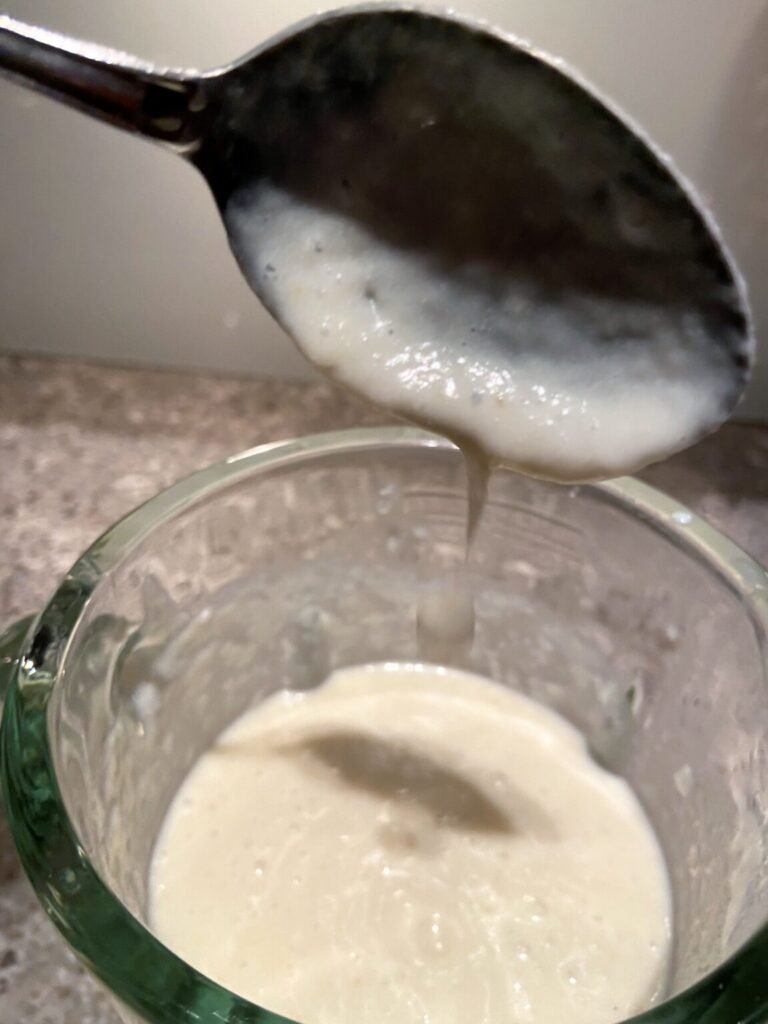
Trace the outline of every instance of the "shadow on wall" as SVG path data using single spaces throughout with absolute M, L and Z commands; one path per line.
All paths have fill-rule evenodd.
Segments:
M 758 366 L 755 374 L 762 386 L 750 389 L 752 397 L 739 412 L 743 415 L 765 417 L 768 413 L 768 400 L 757 395 L 768 395 L 768 289 L 763 288 L 767 270 L 761 257 L 768 231 L 768 4 L 747 33 L 717 114 L 713 119 L 714 128 L 706 160 L 712 169 L 709 185 L 712 193 L 718 197 L 718 213 L 723 222 L 736 227 L 728 233 L 728 242 L 743 272 L 750 283 L 750 298 L 758 333 Z

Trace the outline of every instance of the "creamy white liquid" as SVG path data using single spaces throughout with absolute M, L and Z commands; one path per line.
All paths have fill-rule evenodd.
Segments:
M 718 348 L 694 309 L 621 296 L 544 290 L 533 281 L 478 263 L 444 264 L 432 256 L 392 245 L 349 216 L 307 202 L 265 183 L 239 194 L 226 211 L 242 266 L 251 282 L 314 365 L 376 404 L 461 442 L 469 440 L 488 459 L 533 475 L 564 481 L 580 481 L 626 474 L 685 447 L 724 418 L 734 380 L 730 354 Z
M 637 801 L 625 783 L 595 766 L 579 734 L 555 713 L 474 675 L 424 666 L 370 666 L 340 671 L 314 693 L 275 695 L 233 724 L 193 768 L 170 808 L 156 851 L 151 876 L 151 919 L 161 940 L 212 978 L 272 1010 L 312 1024 L 524 1024 L 596 1024 L 618 1020 L 652 1005 L 662 989 L 669 944 L 669 893 L 660 849 Z

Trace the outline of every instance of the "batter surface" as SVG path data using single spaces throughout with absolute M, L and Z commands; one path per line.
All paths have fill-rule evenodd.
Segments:
M 662 991 L 668 952 L 670 905 L 665 867 L 654 834 L 628 786 L 593 763 L 579 734 L 553 711 L 472 674 L 421 665 L 374 665 L 337 671 L 319 690 L 300 694 L 278 693 L 236 721 L 194 767 L 173 802 L 157 846 L 151 881 L 153 923 L 161 940 L 209 976 L 255 1002 L 309 1024 L 465 1024 L 469 1020 L 495 1024 L 598 1024 L 621 1019 L 652 1004 Z

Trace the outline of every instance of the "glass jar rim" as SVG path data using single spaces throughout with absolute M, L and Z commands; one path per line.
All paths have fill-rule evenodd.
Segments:
M 4 787 L 7 815 L 21 860 L 46 913 L 91 971 L 121 1003 L 153 1024 L 193 1019 L 209 1024 L 292 1024 L 288 1019 L 249 1002 L 203 975 L 162 944 L 115 896 L 92 867 L 69 818 L 59 790 L 47 730 L 46 706 L 76 627 L 98 582 L 153 530 L 200 499 L 253 474 L 324 456 L 387 449 L 453 449 L 447 440 L 407 426 L 341 431 L 264 445 L 233 456 L 182 479 L 115 523 L 80 557 L 28 631 L 13 674 L 0 733 L 0 774 Z M 677 501 L 632 477 L 584 486 L 605 501 L 625 509 L 714 570 L 745 603 L 756 624 L 768 634 L 768 573 L 750 556 Z M 693 986 L 630 1020 L 632 1024 L 735 1024 L 768 1015 L 768 984 L 764 967 L 768 951 L 768 923 L 733 956 Z

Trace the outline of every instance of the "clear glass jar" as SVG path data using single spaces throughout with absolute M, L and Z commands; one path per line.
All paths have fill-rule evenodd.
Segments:
M 154 937 L 148 919 L 147 875 L 153 846 L 169 802 L 192 763 L 230 721 L 278 687 L 301 689 L 318 685 L 333 668 L 358 662 L 416 658 L 416 606 L 420 595 L 464 563 L 466 505 L 464 469 L 459 453 L 447 443 L 409 428 L 337 433 L 258 449 L 204 470 L 156 497 L 109 530 L 75 565 L 40 616 L 0 642 L 0 667 L 8 687 L 0 745 L 6 811 L 22 862 L 47 913 L 93 974 L 110 990 L 126 1020 L 163 1024 L 266 1024 L 279 1018 L 225 990 L 179 959 Z M 742 1024 L 768 1020 L 768 694 L 766 687 L 767 575 L 750 558 L 677 503 L 632 479 L 568 489 L 499 471 L 466 570 L 476 596 L 477 629 L 467 666 L 556 708 L 583 730 L 597 759 L 628 778 L 648 810 L 667 856 L 674 894 L 675 938 L 668 999 L 635 1021 L 645 1024 Z

